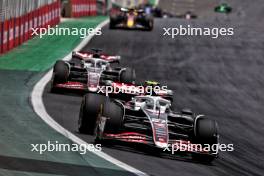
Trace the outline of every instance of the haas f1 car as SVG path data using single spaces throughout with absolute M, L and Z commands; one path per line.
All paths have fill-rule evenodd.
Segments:
M 93 92 L 97 92 L 100 86 L 111 85 L 116 82 L 117 83 L 134 84 L 136 77 L 134 69 L 128 68 L 112 67 L 111 64 L 115 63 L 119 63 L 120 56 L 113 56 L 102 54 L 100 54 L 96 48 L 94 53 L 85 52 L 87 53 L 73 52 L 71 61 L 57 61 L 54 66 L 53 72 L 52 83 L 52 91 L 62 89 L 69 89 L 86 91 Z
M 143 9 L 133 9 L 121 8 L 119 12 L 116 14 L 111 14 L 110 17 L 110 23 L 109 25 L 110 29 L 118 28 L 135 29 L 143 29 L 151 31 L 153 28 L 154 21 L 152 16 L 148 14 L 147 15 Z
M 136 75 L 134 69 L 129 68 L 111 67 L 115 63 L 119 63 L 120 56 L 111 56 L 104 54 L 99 54 L 97 48 L 95 53 L 91 53 L 87 52 L 86 53 L 74 52 L 72 55 L 72 60 L 68 62 L 66 61 L 57 61 L 54 66 L 53 72 L 51 92 L 56 92 L 67 89 L 73 90 L 77 90 L 80 92 L 92 92 L 102 94 L 116 98 L 128 100 L 135 96 L 140 95 L 157 95 L 172 101 L 173 99 L 173 91 L 168 89 L 167 90 L 167 86 L 160 86 L 160 83 L 153 81 L 147 81 L 142 84 L 135 84 Z
M 217 125 L 216 121 L 207 118 L 202 115 L 197 115 L 191 112 L 191 110 L 184 110 L 181 112 L 173 112 L 171 109 L 171 102 L 158 96 L 137 96 L 126 102 L 106 97 L 96 94 L 89 93 L 83 98 L 80 110 L 78 126 L 80 132 L 96 136 L 96 141 L 119 141 L 127 143 L 137 143 L 154 147 L 156 149 L 161 152 L 166 152 L 182 146 L 182 144 L 189 144 L 190 147 L 180 150 L 180 152 L 191 155 L 193 159 L 205 162 L 210 162 L 218 156 L 218 152 L 212 152 L 209 150 L 205 150 L 204 145 L 208 146 L 217 145 L 219 136 L 217 130 Z

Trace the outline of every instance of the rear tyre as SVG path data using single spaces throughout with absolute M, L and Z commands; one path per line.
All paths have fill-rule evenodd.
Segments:
M 110 18 L 109 27 L 109 29 L 114 29 L 115 27 L 115 22 L 114 18 Z
M 57 61 L 54 66 L 53 75 L 54 75 L 53 80 L 53 84 L 63 83 L 67 82 L 67 80 L 69 76 L 69 69 L 65 62 L 63 61 Z
M 217 124 L 215 120 L 213 120 L 206 118 L 198 118 L 195 125 L 195 138 L 204 144 L 206 143 L 208 144 L 212 144 L 216 142 L 215 139 L 217 138 L 218 132 L 217 128 Z
M 87 93 L 83 98 L 81 105 L 79 116 L 78 124 L 78 128 L 80 133 L 84 133 L 86 134 L 93 135 L 95 131 L 96 121 L 98 116 L 102 110 L 103 105 L 105 100 L 106 100 L 106 97 L 97 94 Z
M 152 17 L 151 16 L 147 16 L 145 20 L 146 26 L 148 28 L 146 28 L 148 31 L 152 31 L 153 29 L 154 21 Z
M 150 20 L 148 25 L 148 29 L 146 30 L 151 31 L 153 30 L 153 20 Z
M 216 121 L 210 119 L 204 118 L 198 118 L 195 124 L 195 130 L 194 139 L 195 143 L 205 145 L 205 144 L 209 144 L 210 146 L 218 144 L 218 129 Z M 211 162 L 217 157 L 217 154 L 213 155 L 209 155 L 196 153 L 193 153 L 192 156 L 193 159 L 200 162 L 210 163 Z
M 123 110 L 120 106 L 113 102 L 109 101 L 105 101 L 105 102 L 102 115 L 105 117 L 107 117 L 107 119 L 104 130 L 105 133 L 118 133 L 120 130 L 122 126 L 123 122 L 123 114 L 124 114 Z
M 54 66 L 53 73 L 53 78 L 50 91 L 53 93 L 58 93 L 59 91 L 60 90 L 55 87 L 56 84 L 63 83 L 67 82 L 69 75 L 69 69 L 65 62 L 63 61 L 57 61 Z
M 134 84 L 136 79 L 136 75 L 135 70 L 130 68 L 126 68 L 126 70 L 122 71 L 120 77 L 120 82 L 124 83 L 133 84 Z

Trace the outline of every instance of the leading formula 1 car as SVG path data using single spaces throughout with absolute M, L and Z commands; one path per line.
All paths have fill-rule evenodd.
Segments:
M 118 28 L 137 29 L 145 29 L 151 31 L 153 28 L 154 21 L 152 16 L 148 14 L 147 15 L 143 9 L 135 9 L 121 8 L 118 14 L 111 14 L 110 17 L 110 21 L 109 28 L 111 29 Z
M 130 84 L 134 84 L 136 77 L 135 70 L 130 68 L 112 67 L 111 64 L 115 63 L 119 63 L 120 59 L 120 56 L 112 56 L 104 54 L 99 53 L 100 50 L 94 48 L 94 52 L 73 52 L 71 61 L 57 61 L 54 66 L 53 72 L 52 83 L 52 91 L 56 90 L 65 89 L 83 90 L 84 91 L 97 92 L 100 86 L 110 85 L 114 82 Z
M 199 161 L 210 162 L 218 156 L 218 152 L 213 152 L 209 150 L 204 150 L 204 145 L 208 145 L 211 146 L 218 143 L 219 136 L 217 130 L 217 123 L 213 120 L 209 119 L 202 115 L 196 115 L 189 110 L 185 110 L 179 113 L 171 111 L 171 102 L 158 96 L 137 96 L 127 102 L 118 100 L 110 99 L 101 95 L 88 93 L 83 99 L 81 105 L 78 125 L 80 133 L 85 133 L 96 136 L 96 141 L 121 141 L 131 143 L 138 143 L 148 145 L 160 150 L 161 151 L 169 148 L 172 149 L 177 147 L 181 147 L 181 144 L 188 144 L 193 147 L 180 151 L 182 152 L 191 154 L 192 158 L 199 160 Z

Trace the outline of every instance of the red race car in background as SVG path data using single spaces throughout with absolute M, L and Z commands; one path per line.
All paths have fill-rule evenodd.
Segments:
M 110 17 L 110 21 L 109 28 L 112 29 L 117 28 L 136 29 L 143 29 L 151 31 L 153 28 L 154 22 L 153 18 L 150 14 L 146 14 L 144 10 L 145 9 L 137 9 L 121 8 L 119 11 L 119 12 L 111 14 Z

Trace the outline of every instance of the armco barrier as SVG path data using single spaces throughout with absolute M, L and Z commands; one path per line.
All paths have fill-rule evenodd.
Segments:
M 8 49 L 8 21 L 7 20 L 3 22 L 3 28 L 2 26 L 3 31 L 2 38 L 2 52 L 5 53 Z
M 31 13 L 33 13 L 33 19 L 34 17 L 33 22 L 33 28 L 37 28 L 38 26 L 38 22 L 39 18 L 38 14 L 39 16 L 38 10 L 35 10 Z
M 11 50 L 14 46 L 14 19 L 12 18 L 8 20 L 8 50 Z
M 50 21 L 51 26 L 57 25 L 56 24 L 56 18 L 55 20 L 56 12 L 56 8 L 55 4 L 52 4 L 50 8 L 51 8 L 51 12 L 50 10 L 51 14 L 51 20 L 50 18 L 51 22 Z
M 32 37 L 32 35 L 31 35 L 33 31 L 32 29 L 33 27 L 33 11 L 32 11 L 28 13 L 28 20 L 29 18 L 28 24 L 29 30 L 28 31 L 29 39 L 33 38 Z
M 18 17 L 11 17 L 10 19 L 0 22 L 0 54 L 4 53 L 10 50 L 28 40 L 32 38 L 32 32 L 33 32 L 32 28 L 41 28 L 45 27 L 46 28 L 49 26 L 53 26 L 59 23 L 60 21 L 60 0 L 58 0 L 50 4 L 47 4 L 43 6 L 26 13 Z
M 20 18 L 15 18 L 14 21 L 14 31 L 15 29 L 14 34 L 14 47 L 18 46 L 19 44 L 19 32 L 20 22 Z
M 0 20 L 0 55 L 2 52 L 2 37 L 3 31 L 2 29 L 3 25 L 3 24 Z
M 24 41 L 27 41 L 29 38 L 29 32 L 28 23 L 29 19 L 28 18 L 28 14 L 25 14 L 24 17 L 24 23 L 25 21 L 24 26 Z
M 19 31 L 19 44 L 22 44 L 24 41 L 24 16 L 20 16 L 22 17 L 18 17 L 20 22 Z
M 91 15 L 95 16 L 97 13 L 96 0 L 91 0 L 91 7 L 92 7 L 91 11 Z
M 45 7 L 44 6 L 40 8 L 41 22 L 40 27 L 43 28 L 45 27 Z

